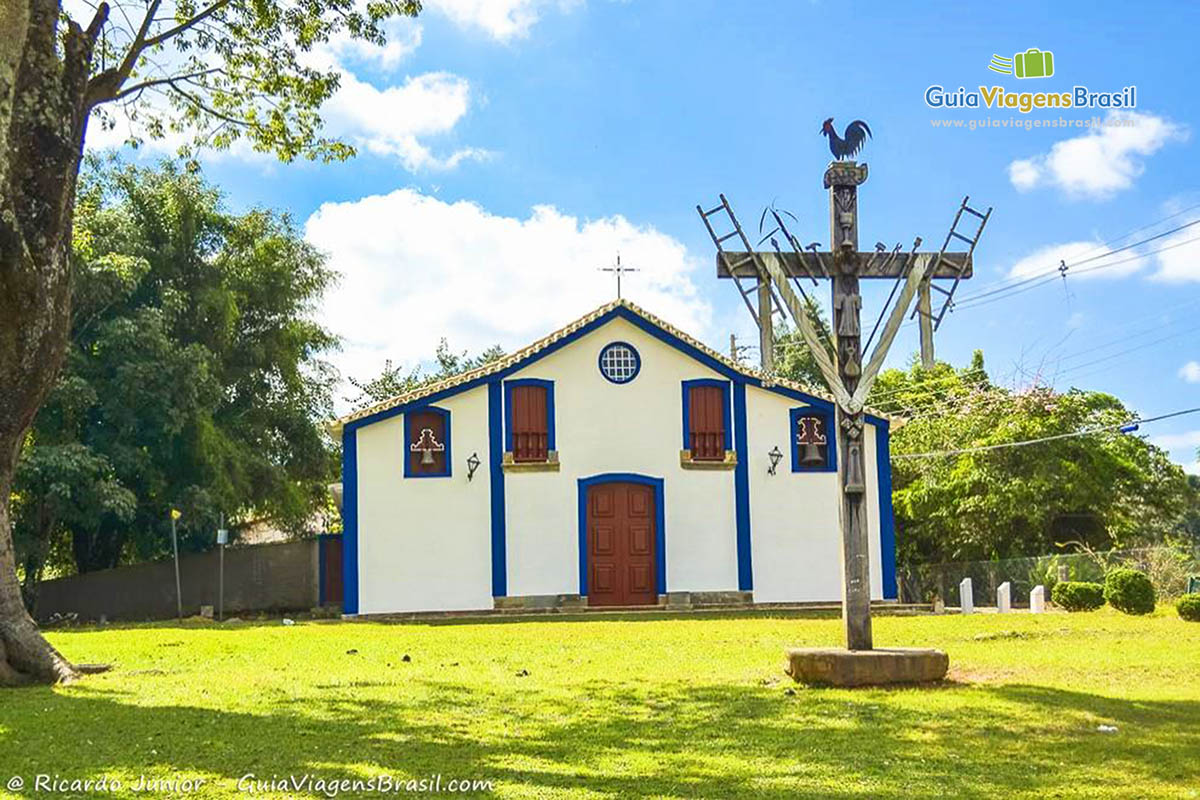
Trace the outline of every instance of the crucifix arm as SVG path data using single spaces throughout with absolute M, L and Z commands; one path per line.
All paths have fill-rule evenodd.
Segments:
M 915 254 L 914 267 L 909 273 L 899 298 L 892 310 L 880 339 L 872 353 L 870 359 L 863 372 L 861 380 L 851 400 L 852 411 L 856 412 L 864 407 L 867 395 L 874 382 L 919 285 L 924 278 L 933 257 L 928 254 Z

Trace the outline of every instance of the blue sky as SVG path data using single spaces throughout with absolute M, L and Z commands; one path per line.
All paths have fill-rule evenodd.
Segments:
M 387 358 L 410 364 L 428 358 L 441 335 L 458 348 L 519 347 L 613 297 L 612 279 L 596 271 L 616 257 L 643 270 L 626 278 L 626 296 L 724 350 L 731 331 L 752 342 L 751 323 L 732 286 L 714 279 L 713 248 L 694 210 L 725 192 L 748 227 L 769 202 L 797 214 L 804 241 L 828 242 L 827 197 L 820 180 L 830 155 L 817 129 L 831 115 L 839 130 L 854 118 L 866 119 L 874 133 L 862 156 L 872 174 L 860 192 L 861 242 L 940 244 L 962 195 L 996 210 L 976 254 L 976 276 L 960 290 L 965 301 L 937 333 L 938 356 L 961 365 L 980 347 L 995 378 L 1022 386 L 1034 381 L 1110 391 L 1146 417 L 1200 404 L 1200 241 L 1200 224 L 1087 266 L 1139 258 L 971 306 L 965 299 L 1014 279 L 1095 255 L 1200 219 L 1200 194 L 1193 34 L 1200 8 L 1183 4 L 1001 3 L 965 9 L 961 4 L 652 2 L 646 1 L 431 0 L 419 20 L 399 22 L 385 51 L 338 42 L 317 56 L 343 72 L 343 90 L 324 114 L 332 131 L 358 144 L 360 157 L 343 165 L 279 164 L 241 150 L 205 157 L 208 175 L 225 189 L 234 208 L 265 205 L 289 210 L 344 277 L 320 315 L 347 339 L 335 363 L 350 375 L 369 375 Z M 935 128 L 931 120 L 1009 120 L 1108 117 L 1108 111 L 934 110 L 923 101 L 931 83 L 953 89 L 999 85 L 1010 91 L 1116 91 L 1135 84 L 1138 102 L 1121 128 Z M 1200 414 L 1145 427 L 1182 463 L 1199 472 Z M 1009 56 L 1033 47 L 1054 52 L 1055 76 L 1024 81 L 987 70 L 992 54 Z M 888 364 L 903 365 L 916 348 L 916 330 L 909 325 L 897 340 Z M 881 297 L 871 292 L 863 316 L 872 323 Z

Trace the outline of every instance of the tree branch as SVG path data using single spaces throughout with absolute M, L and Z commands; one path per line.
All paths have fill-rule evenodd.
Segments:
M 231 0 L 219 0 L 188 20 L 149 39 L 145 43 L 144 47 L 152 47 L 182 33 L 228 5 Z
M 180 88 L 176 83 L 177 78 L 172 78 L 165 81 L 170 87 L 198 109 L 212 116 L 234 125 L 240 126 L 246 128 L 252 127 L 251 123 L 245 120 L 240 120 L 226 115 L 206 105 L 199 99 L 188 92 Z
M 112 100 L 132 72 L 141 54 L 147 47 L 146 36 L 161 4 L 162 0 L 151 0 L 137 32 L 120 66 L 106 71 L 92 78 L 88 83 L 85 95 L 85 112 L 100 103 Z
M 127 87 L 113 95 L 112 100 L 119 100 L 127 96 L 141 91 L 145 89 L 164 84 L 170 84 L 174 81 L 185 81 L 208 74 L 223 72 L 223 68 L 215 67 L 187 74 L 146 80 Z

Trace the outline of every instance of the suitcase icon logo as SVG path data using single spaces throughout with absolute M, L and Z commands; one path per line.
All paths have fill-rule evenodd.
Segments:
M 1023 53 L 1017 53 L 1011 58 L 993 55 L 988 68 L 997 73 L 1013 75 L 1020 79 L 1052 77 L 1054 73 L 1054 60 L 1052 51 L 1043 51 L 1036 48 L 1031 48 Z

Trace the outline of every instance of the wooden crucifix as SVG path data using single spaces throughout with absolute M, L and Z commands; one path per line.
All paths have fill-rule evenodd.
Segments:
M 843 615 L 847 646 L 851 650 L 870 650 L 873 646 L 870 606 L 870 577 L 863 426 L 865 399 L 915 294 L 923 283 L 934 277 L 961 279 L 970 277 L 972 269 L 971 253 L 929 253 L 913 252 L 858 251 L 857 188 L 867 179 L 867 165 L 841 160 L 832 162 L 825 172 L 824 185 L 830 192 L 831 247 L 829 251 L 801 250 L 793 240 L 793 252 L 718 252 L 718 278 L 745 277 L 757 280 L 759 328 L 771 325 L 773 291 L 777 293 L 795 321 L 836 400 L 836 433 L 842 502 L 839 510 L 843 548 Z M 860 280 L 881 279 L 903 280 L 903 287 L 867 364 L 863 363 Z M 791 287 L 791 278 L 830 278 L 832 284 L 833 360 L 808 312 Z M 730 210 L 729 216 L 742 240 L 747 241 Z M 766 330 L 763 339 L 774 342 Z M 722 196 L 722 207 L 729 208 Z

